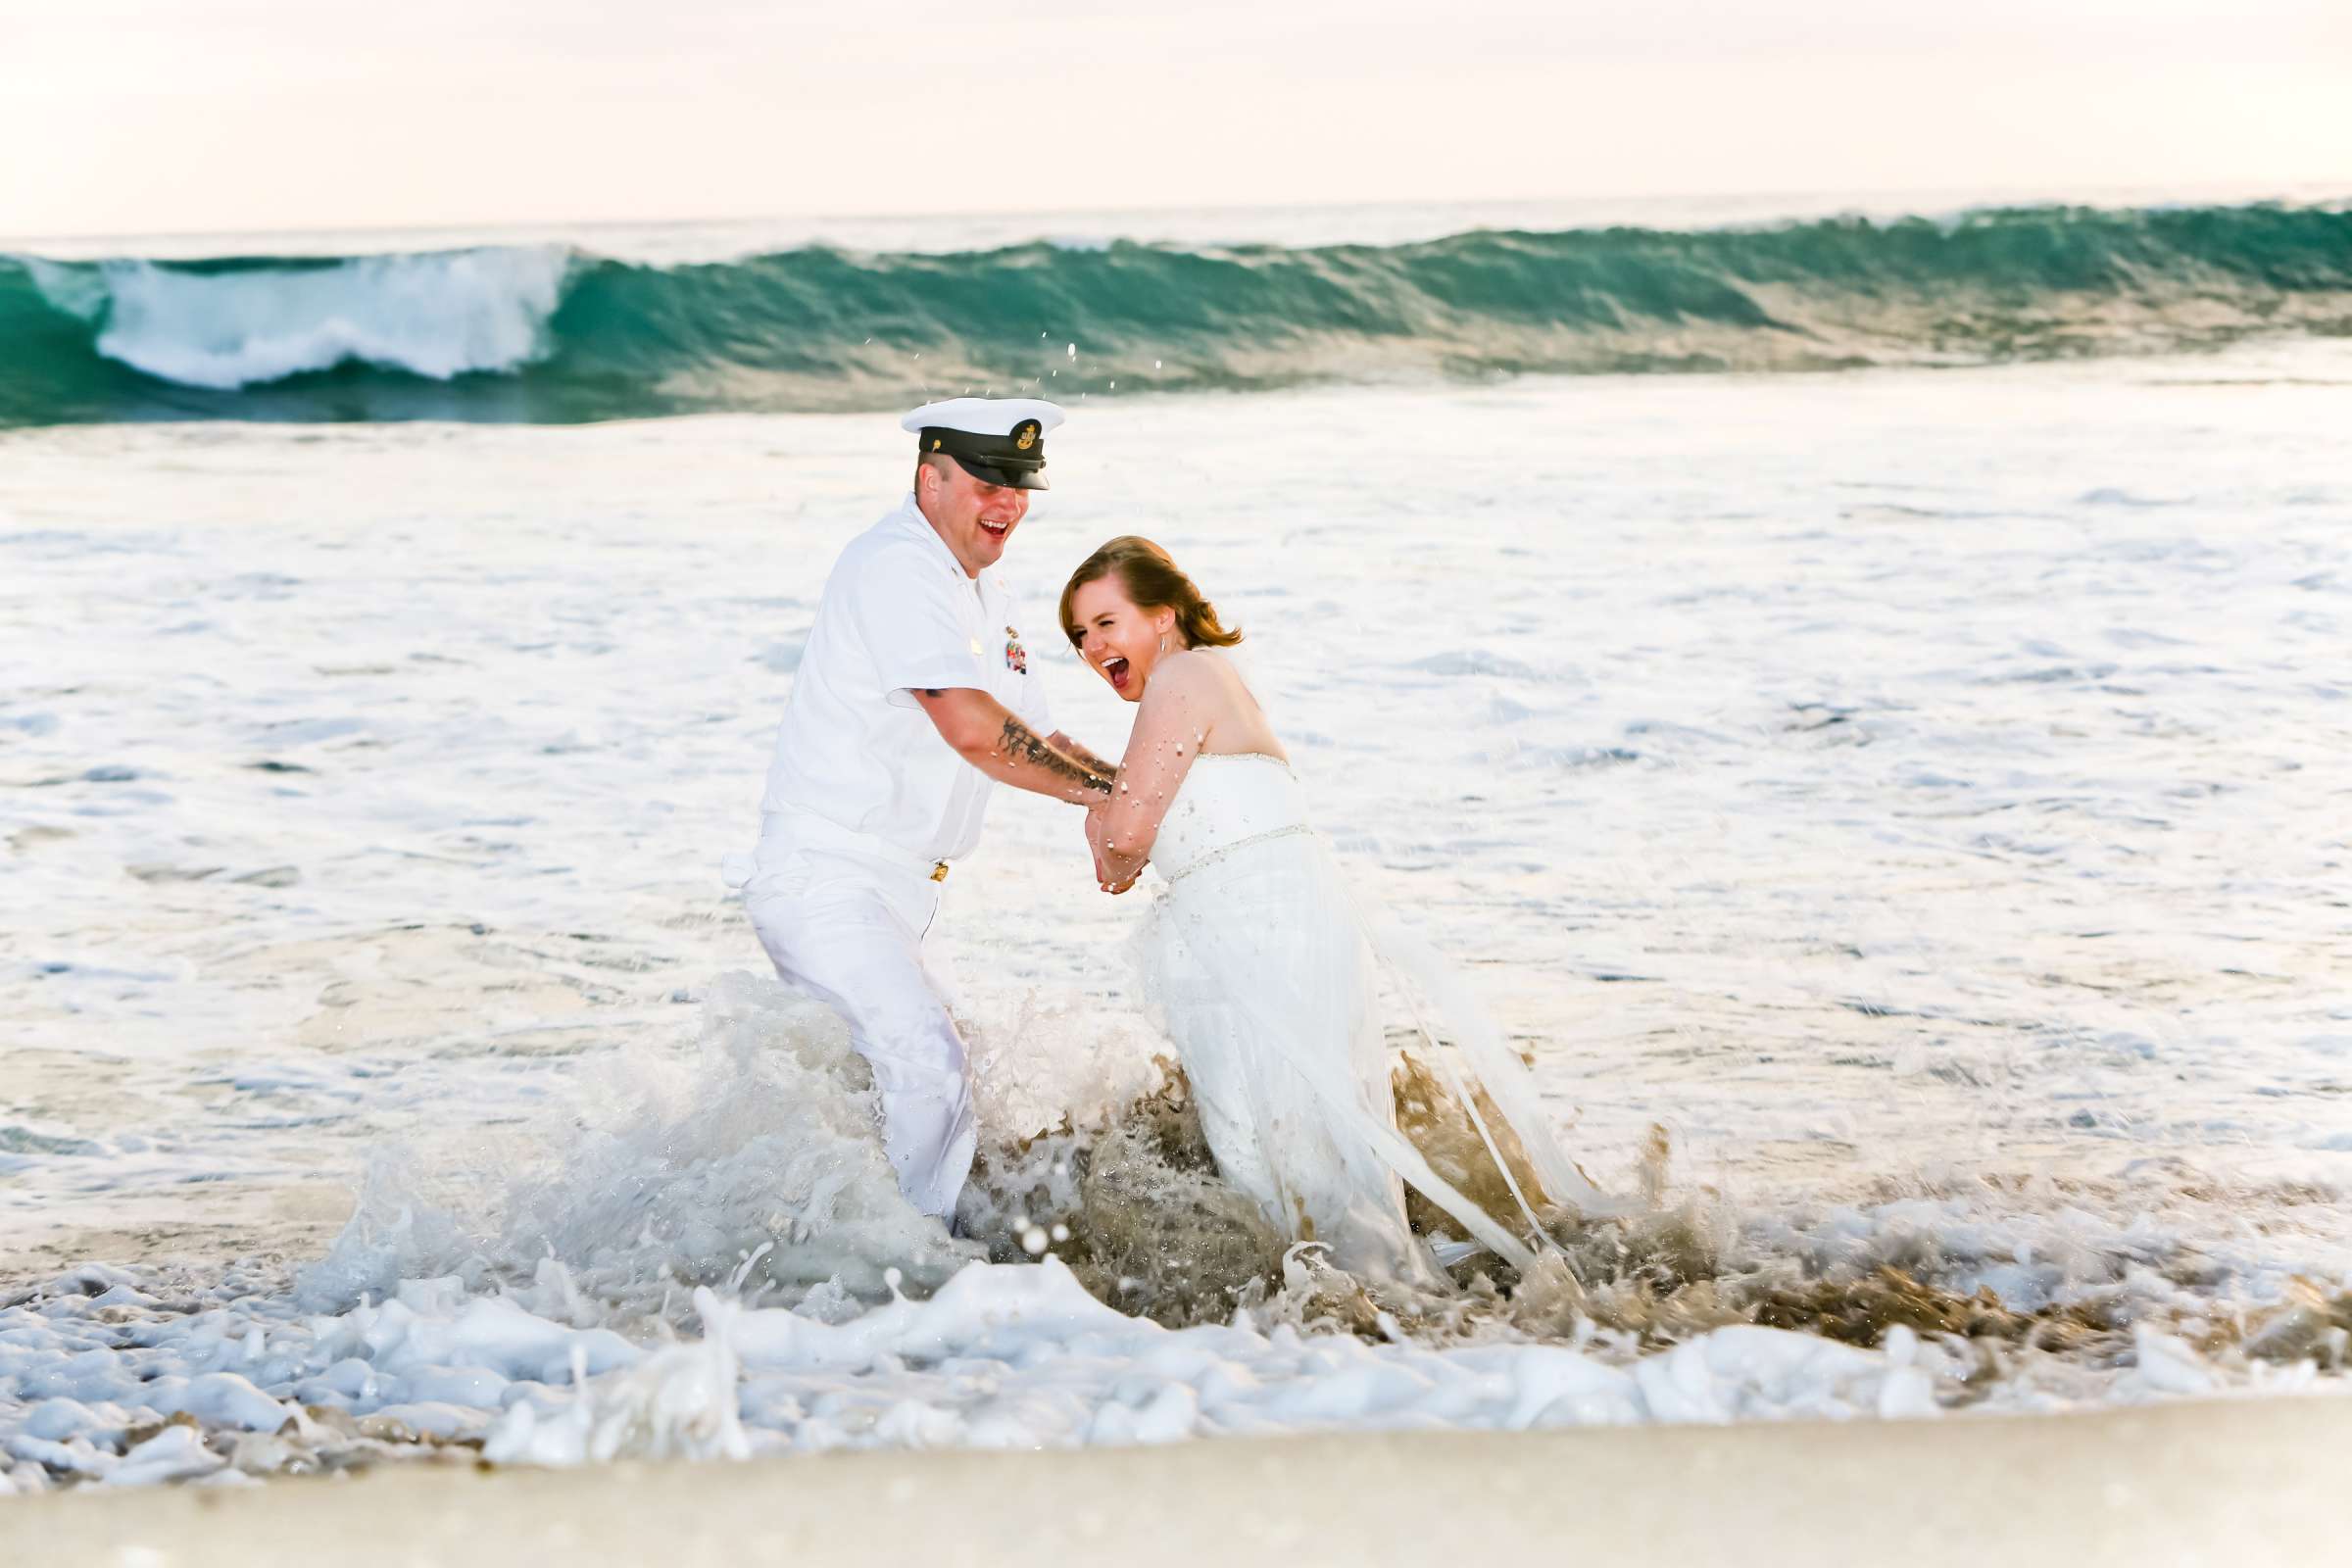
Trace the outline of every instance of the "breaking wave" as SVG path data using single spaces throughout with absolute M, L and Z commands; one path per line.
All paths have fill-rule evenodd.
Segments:
M 343 257 L 65 262 L 0 253 L 0 425 L 172 418 L 584 420 L 702 412 L 874 409 L 970 388 L 1040 386 L 1056 395 L 1264 389 L 1308 382 L 1546 373 L 1709 372 L 1958 364 L 2206 348 L 2259 332 L 2352 333 L 2352 212 L 2339 207 L 2268 205 L 2125 210 L 2050 207 L 1984 210 L 1946 220 L 1839 219 L 1742 228 L 1479 231 L 1400 245 L 1027 244 L 952 254 L 874 254 L 817 246 L 695 265 L 648 266 L 555 244 Z

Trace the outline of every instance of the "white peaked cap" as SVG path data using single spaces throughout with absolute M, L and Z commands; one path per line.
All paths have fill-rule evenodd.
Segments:
M 1062 408 L 1042 399 L 960 397 L 927 404 L 906 415 L 901 421 L 903 430 L 918 433 L 927 428 L 955 430 L 980 436 L 1006 438 L 1024 421 L 1035 420 L 1041 434 L 1058 427 L 1066 419 Z

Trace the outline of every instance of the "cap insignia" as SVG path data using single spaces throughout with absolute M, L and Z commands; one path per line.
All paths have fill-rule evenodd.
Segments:
M 1039 427 L 1036 421 L 1025 421 L 1018 429 L 1015 442 L 1016 448 L 1025 452 L 1035 445 L 1039 434 Z

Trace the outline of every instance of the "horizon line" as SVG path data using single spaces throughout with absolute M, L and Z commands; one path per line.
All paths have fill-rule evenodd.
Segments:
M 1949 186 L 1621 192 L 1597 194 L 1317 203 L 1250 203 L 1161 206 L 951 209 L 916 212 L 776 213 L 674 218 L 619 218 L 480 220 L 466 220 L 251 228 L 89 231 L 80 233 L 0 234 L 0 251 L 19 253 L 44 245 L 89 246 L 122 241 L 185 242 L 297 237 L 313 239 L 407 235 L 686 230 L 842 223 L 924 226 L 1066 219 L 1123 220 L 1227 216 L 1270 217 L 1287 213 L 1426 213 L 1494 209 L 1690 203 L 1756 204 L 1842 201 L 1854 203 L 1945 200 L 1963 203 L 1943 212 L 1961 212 L 2014 205 L 2141 205 L 2228 199 L 2230 204 L 2352 202 L 2352 173 L 2339 180 L 2202 181 L 2179 185 L 2078 185 L 2070 196 L 2054 186 Z

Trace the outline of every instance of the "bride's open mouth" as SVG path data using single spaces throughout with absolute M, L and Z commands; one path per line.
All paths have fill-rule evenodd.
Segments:
M 1101 666 L 1106 678 L 1116 691 L 1123 692 L 1130 676 L 1129 662 L 1125 657 L 1113 655 L 1103 660 Z

